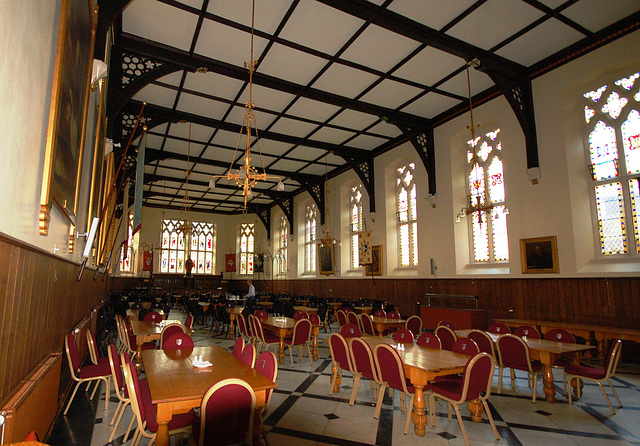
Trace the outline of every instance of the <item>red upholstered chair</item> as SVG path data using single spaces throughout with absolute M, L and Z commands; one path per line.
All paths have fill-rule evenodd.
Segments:
M 189 330 L 192 330 L 193 322 L 194 319 L 192 314 L 190 312 L 186 317 L 184 326 Z
M 260 319 L 265 319 L 269 317 L 267 311 L 263 309 L 259 309 L 255 311 L 254 316 Z
M 105 402 L 105 410 L 108 410 L 108 403 L 110 396 L 110 383 L 111 373 L 110 366 L 108 362 L 87 365 L 83 367 L 81 365 L 82 361 L 78 350 L 74 332 L 72 332 L 65 336 L 65 346 L 71 377 L 76 383 L 75 387 L 63 414 L 66 415 L 75 396 L 80 385 L 86 382 L 88 383 L 95 382 L 95 387 L 89 399 L 93 399 L 101 381 L 104 381 L 106 385 Z
M 255 338 L 249 325 L 248 321 L 242 313 L 237 315 L 236 321 L 240 335 L 241 337 L 245 338 L 246 343 L 255 343 Z
M 309 315 L 309 321 L 310 321 L 312 325 L 317 325 L 321 326 L 322 324 L 321 320 L 318 314 L 313 314 Z
M 521 337 L 525 337 L 535 339 L 541 339 L 541 335 L 540 334 L 535 327 L 530 326 L 526 325 L 523 325 L 518 327 L 513 331 L 514 336 L 515 335 Z
M 341 327 L 346 324 L 347 324 L 347 316 L 346 312 L 342 309 L 341 309 L 336 312 L 338 321 L 339 327 Z
M 360 316 L 361 325 L 362 329 L 362 333 L 371 336 L 375 336 L 375 331 L 371 317 L 369 315 L 362 313 Z
M 358 314 L 354 312 L 350 312 L 348 313 L 347 314 L 347 323 L 357 325 L 360 330 L 362 333 L 361 320 Z
M 387 387 L 401 391 L 401 411 L 407 413 L 407 419 L 405 424 L 404 435 L 408 434 L 409 425 L 413 409 L 415 390 L 406 377 L 404 373 L 404 368 L 400 357 L 395 349 L 387 344 L 378 344 L 374 350 L 374 356 L 376 367 L 376 373 L 378 380 L 379 388 L 375 413 L 374 418 L 379 418 L 385 391 Z M 405 399 L 406 394 L 411 396 L 409 406 L 407 411 Z
M 451 329 L 451 330 L 455 330 L 455 326 L 454 325 L 451 321 L 447 320 L 441 320 L 440 322 L 439 320 L 438 326 L 445 326 Z
M 468 338 L 459 338 L 453 345 L 451 351 L 457 353 L 464 354 L 470 356 L 474 356 L 480 352 L 478 345 L 472 340 Z
M 459 425 L 463 435 L 466 445 L 469 446 L 469 441 L 459 408 L 464 402 L 479 399 L 482 403 L 496 439 L 500 440 L 492 415 L 487 403 L 490 394 L 495 366 L 495 359 L 487 353 L 482 352 L 470 358 L 465 367 L 462 379 L 458 381 L 444 381 L 429 384 L 427 388 L 431 393 L 429 399 L 431 428 L 435 428 L 436 423 L 435 410 L 435 398 L 437 397 L 449 403 L 455 409 Z M 449 409 L 449 420 L 451 420 L 451 413 Z
M 405 328 L 409 329 L 413 334 L 416 338 L 420 336 L 422 332 L 422 318 L 416 315 L 412 315 L 406 320 L 405 324 Z
M 543 366 L 539 361 L 531 360 L 528 347 L 525 341 L 520 337 L 510 334 L 504 334 L 499 337 L 496 343 L 499 356 L 499 380 L 498 393 L 501 393 L 502 379 L 502 373 L 504 368 L 511 368 L 511 379 L 512 389 L 515 390 L 515 370 L 519 370 L 527 372 L 533 376 L 532 397 L 533 404 L 536 402 L 537 380 L 538 375 L 542 372 Z
M 88 349 L 90 354 L 90 358 L 93 364 L 105 363 L 108 364 L 109 360 L 108 356 L 100 357 L 95 336 L 92 329 L 86 329 L 86 334 Z
M 362 334 L 358 326 L 354 324 L 344 324 L 340 329 L 340 333 L 344 338 L 361 337 L 362 337 Z
M 544 339 L 556 342 L 575 344 L 576 340 L 573 334 L 563 329 L 552 329 L 544 335 Z M 573 364 L 571 358 L 564 357 L 560 357 L 554 362 L 553 367 L 560 368 L 565 368 Z M 566 378 L 566 374 L 563 374 L 565 379 L 564 382 L 564 386 L 565 396 L 567 393 Z
M 392 319 L 401 319 L 401 316 L 399 312 L 394 310 L 389 312 L 386 317 Z
M 393 338 L 393 340 L 398 343 L 401 343 L 406 344 L 411 343 L 411 345 L 414 341 L 414 337 L 411 331 L 405 328 L 400 328 L 394 333 Z
M 278 364 L 276 356 L 271 352 L 263 352 L 257 359 L 255 363 L 254 368 L 257 372 L 274 382 L 276 382 L 278 370 Z M 268 413 L 270 401 L 273 393 L 271 388 L 265 391 L 265 404 L 261 414 L 264 420 Z M 266 435 L 268 434 L 264 429 L 262 435 L 266 445 L 269 446 L 269 444 Z
M 32 431 L 28 433 L 24 439 L 23 442 L 38 442 L 38 440 L 37 433 L 34 431 Z
M 113 380 L 115 393 L 118 399 L 118 405 L 110 423 L 113 427 L 108 443 L 111 443 L 116 432 L 125 410 L 130 403 L 129 395 L 124 380 L 122 369 L 122 363 L 121 358 L 113 344 L 108 345 L 108 357 Z M 146 379 L 141 379 L 140 381 L 143 398 L 146 396 L 146 401 L 151 402 L 151 398 Z M 135 419 L 134 416 L 129 425 L 123 441 L 123 443 L 126 443 Z
M 382 309 L 378 309 L 374 314 L 374 317 L 387 317 L 387 316 L 386 312 Z
M 255 393 L 249 384 L 242 380 L 235 378 L 229 378 L 214 384 L 204 395 L 200 408 L 200 418 L 199 429 L 195 428 L 198 446 L 214 446 L 237 444 L 252 440 L 256 401 Z
M 269 346 L 273 346 L 275 352 L 275 346 L 279 346 L 280 340 L 278 336 L 274 333 L 270 331 L 264 331 L 263 329 L 261 320 L 253 315 L 250 315 L 250 320 L 252 324 L 252 330 L 256 337 L 257 347 L 257 354 L 259 354 L 263 345 L 266 351 L 268 350 Z
M 329 338 L 329 342 L 330 354 L 333 362 L 332 365 L 332 376 L 330 382 L 330 396 L 333 392 L 333 384 L 338 377 L 338 376 L 342 376 L 342 370 L 346 370 L 354 375 L 350 351 L 346 340 L 340 333 L 332 333 Z
M 284 339 L 284 344 L 288 347 L 292 366 L 293 366 L 293 346 L 298 346 L 299 350 L 299 360 L 302 361 L 302 347 L 304 346 L 307 351 L 311 366 L 313 362 L 309 346 L 309 342 L 311 335 L 312 323 L 307 319 L 299 319 L 294 326 L 292 336 Z
M 162 322 L 163 318 L 159 313 L 155 311 L 150 311 L 152 312 L 147 313 L 144 318 L 144 321 L 151 321 L 157 323 L 158 323 Z
M 160 349 L 164 348 L 164 344 L 168 338 L 176 334 L 181 334 L 186 332 L 186 327 L 179 323 L 173 323 L 164 327 L 161 333 L 160 342 Z
M 242 337 L 238 337 L 235 342 L 232 351 L 233 356 L 240 359 L 243 350 L 245 345 L 244 339 Z
M 485 331 L 474 329 L 469 332 L 468 338 L 473 340 L 477 344 L 480 351 L 490 354 L 495 360 L 496 357 L 495 346 L 492 338 Z
M 156 416 L 156 405 L 145 404 L 144 400 L 142 396 L 142 391 L 135 367 L 133 363 L 124 364 L 123 371 L 125 381 L 130 398 L 133 412 L 138 424 L 136 431 L 133 436 L 132 444 L 137 444 L 143 436 L 154 442 L 158 427 Z M 174 415 L 171 421 L 168 425 L 169 435 L 186 433 L 190 435 L 192 431 L 192 426 L 197 418 L 193 410 L 187 413 Z
M 297 320 L 304 319 L 308 319 L 309 317 L 308 313 L 298 310 L 296 310 L 293 316 L 293 319 L 297 321 Z
M 505 324 L 501 322 L 494 322 L 488 326 L 487 332 L 495 334 L 507 334 L 511 333 L 511 331 L 509 327 Z
M 239 358 L 242 362 L 249 366 L 253 368 L 255 362 L 256 354 L 256 350 L 254 344 L 246 344 L 243 349 Z
M 353 369 L 353 373 L 354 383 L 350 401 L 350 405 L 354 404 L 359 382 L 362 377 L 369 379 L 374 391 L 374 399 L 377 399 L 379 386 L 376 374 L 376 368 L 372 349 L 362 338 L 354 337 L 349 340 L 349 344 L 351 356 L 351 361 Z
M 597 383 L 602 391 L 613 414 L 616 413 L 602 385 L 602 381 L 606 381 L 609 385 L 618 402 L 619 407 L 623 407 L 617 393 L 610 380 L 611 377 L 615 375 L 617 366 L 621 355 L 622 341 L 618 339 L 613 341 L 609 349 L 605 360 L 604 369 L 598 369 L 580 365 L 572 365 L 565 368 L 565 381 L 568 379 L 569 384 L 574 379 L 578 378 L 582 379 L 586 379 Z M 569 403 L 572 404 L 572 398 L 571 391 L 568 391 L 569 397 Z M 580 392 L 579 385 L 578 392 Z
M 441 342 L 436 334 L 432 332 L 426 331 L 418 337 L 417 341 L 417 345 L 425 347 L 437 349 L 441 349 Z
M 134 335 L 129 321 L 124 321 L 123 325 L 124 327 L 128 344 L 128 348 L 127 351 L 131 354 L 135 354 L 137 351 L 137 345 L 136 336 Z M 142 350 L 156 349 L 156 345 L 154 341 L 149 341 L 142 344 Z
M 452 329 L 445 325 L 441 325 L 437 327 L 435 332 L 441 342 L 441 348 L 444 350 L 448 350 L 450 351 L 453 345 L 457 339 L 456 335 Z
M 165 350 L 190 349 L 194 349 L 194 343 L 192 338 L 188 334 L 184 333 L 177 333 L 165 339 L 162 349 Z

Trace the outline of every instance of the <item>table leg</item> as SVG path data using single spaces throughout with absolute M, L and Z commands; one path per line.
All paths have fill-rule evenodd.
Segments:
M 417 435 L 421 437 L 425 436 L 426 432 L 426 426 L 428 422 L 428 414 L 425 413 L 425 403 L 423 391 L 424 385 L 414 385 L 415 390 L 414 403 L 414 411 L 412 415 L 412 419 L 414 424 L 414 430 Z M 378 397 L 381 398 L 380 394 Z
M 168 425 L 172 418 L 172 409 L 161 404 L 159 404 L 157 408 L 157 419 L 158 427 L 155 442 L 156 446 L 169 446 L 170 443 L 169 438 L 169 432 Z
M 556 389 L 555 390 L 554 380 L 552 372 L 552 366 L 549 364 L 544 364 L 543 375 L 544 392 L 546 397 L 546 401 L 549 403 L 556 403 L 555 397 Z
M 279 339 L 279 362 L 280 364 L 284 364 L 285 359 L 286 355 L 285 352 L 284 335 L 281 335 Z
M 144 341 L 140 336 L 136 336 L 136 353 L 134 361 L 137 371 L 140 372 L 142 368 L 142 359 L 141 361 L 142 346 Z
M 263 435 L 264 429 L 262 417 L 262 411 L 264 407 L 265 403 L 265 392 L 264 391 L 260 392 L 256 392 L 256 406 L 254 418 L 252 445 L 263 445 Z
M 334 361 L 332 364 L 332 377 L 335 376 L 335 380 L 332 384 L 333 388 L 332 389 L 332 393 L 339 393 L 340 389 L 341 381 L 341 375 L 336 362 Z
M 472 421 L 478 423 L 482 423 L 482 417 L 484 409 L 481 400 L 472 400 L 468 402 L 468 408 L 470 412 Z

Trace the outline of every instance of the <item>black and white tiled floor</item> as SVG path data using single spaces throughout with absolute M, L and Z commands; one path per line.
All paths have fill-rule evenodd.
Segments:
M 374 405 L 373 394 L 366 379 L 360 383 L 355 405 L 348 405 L 353 382 L 349 375 L 343 375 L 341 393 L 329 395 L 331 362 L 327 343 L 320 341 L 320 359 L 311 366 L 305 352 L 300 362 L 295 352 L 293 368 L 288 355 L 284 364 L 280 366 L 277 379 L 278 386 L 272 398 L 269 414 L 264 423 L 271 446 L 290 445 L 300 446 L 331 445 L 354 446 L 376 445 L 383 446 L 398 446 L 422 444 L 437 445 L 463 445 L 464 441 L 454 414 L 451 422 L 447 418 L 447 407 L 443 404 L 437 407 L 437 424 L 435 429 L 428 429 L 425 438 L 417 437 L 411 425 L 408 436 L 403 434 L 406 417 L 400 410 L 399 392 L 394 392 L 393 399 L 386 395 L 380 419 L 373 419 Z M 517 373 L 516 392 L 511 391 L 509 373 L 505 372 L 502 395 L 497 394 L 497 376 L 494 377 L 493 392 L 489 400 L 501 439 L 496 441 L 486 418 L 481 424 L 471 422 L 467 408 L 462 409 L 466 428 L 472 445 L 486 445 L 490 444 L 564 446 L 640 445 L 640 374 L 619 372 L 612 381 L 625 407 L 618 409 L 614 397 L 610 395 L 617 413 L 613 416 L 598 386 L 586 382 L 582 399 L 569 406 L 562 390 L 562 371 L 557 369 L 554 374 L 558 391 L 556 404 L 550 404 L 543 400 L 542 383 L 538 380 L 538 403 L 532 404 L 526 375 Z M 115 397 L 111 398 L 108 411 L 104 411 L 104 400 L 89 403 L 87 394 L 81 392 L 77 397 L 68 416 L 59 419 L 48 442 L 54 446 L 62 445 L 105 446 L 111 432 L 110 422 L 117 405 Z M 196 345 L 219 345 L 231 349 L 233 340 L 213 336 L 206 327 L 196 327 L 193 337 Z M 128 408 L 113 441 L 114 446 L 132 443 L 121 443 L 132 413 Z M 184 316 L 173 311 L 170 318 L 179 318 Z M 329 336 L 321 332 L 322 339 Z

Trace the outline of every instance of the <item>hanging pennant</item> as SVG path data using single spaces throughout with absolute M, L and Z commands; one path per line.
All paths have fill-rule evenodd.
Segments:
M 226 267 L 225 272 L 236 272 L 236 254 L 225 254 L 225 265 Z
M 359 254 L 359 264 L 370 264 L 372 260 L 371 253 L 371 231 L 367 231 L 363 232 L 358 232 L 359 248 L 358 252 Z

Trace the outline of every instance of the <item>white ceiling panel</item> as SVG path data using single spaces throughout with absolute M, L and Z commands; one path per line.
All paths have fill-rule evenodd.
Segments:
M 231 100 L 235 99 L 240 88 L 244 85 L 243 81 L 238 80 L 211 72 L 206 73 L 188 73 L 185 82 L 184 87 L 188 90 L 203 92 L 209 95 L 226 99 Z
M 413 58 L 393 73 L 393 75 L 398 77 L 403 78 L 429 86 L 434 84 L 460 67 L 464 66 L 465 62 L 463 59 L 431 47 L 427 47 L 420 52 L 417 56 Z
M 370 25 L 366 29 L 348 48 L 342 55 L 344 59 L 385 72 L 389 70 L 419 46 L 417 41 L 404 37 L 374 25 Z
M 287 112 L 288 115 L 293 115 L 319 122 L 324 122 L 341 109 L 334 105 L 324 103 L 304 98 L 299 98 Z
M 604 2 L 607 6 L 603 8 L 603 0 L 581 0 L 564 10 L 562 14 L 580 24 L 591 31 L 595 32 L 631 14 L 640 10 L 640 1 L 636 0 L 617 0 Z
M 460 104 L 460 100 L 448 97 L 434 92 L 430 92 L 416 101 L 403 108 L 402 111 L 426 118 L 430 119 L 456 105 Z
M 354 137 L 355 133 L 327 127 L 323 127 L 317 132 L 312 135 L 310 139 L 327 142 L 334 144 L 341 144 L 348 139 Z
M 284 39 L 292 41 L 327 54 L 334 55 L 365 22 L 335 9 L 317 2 L 303 1 L 298 4 L 292 16 L 288 21 L 280 35 Z
M 355 98 L 378 78 L 374 75 L 339 64 L 332 64 L 312 86 L 313 89 L 318 89 L 349 98 Z
M 171 89 L 151 84 L 145 87 L 136 94 L 134 95 L 133 99 L 140 101 L 145 101 L 148 103 L 158 105 L 169 108 L 173 107 L 176 96 L 176 90 Z
M 422 90 L 412 86 L 387 79 L 385 79 L 360 99 L 365 102 L 376 104 L 386 108 L 395 109 L 422 92 Z
M 466 70 L 460 73 L 438 87 L 441 90 L 458 95 L 462 97 L 468 98 L 469 94 L 468 92 L 469 88 L 466 71 Z M 475 69 L 470 67 L 469 70 L 469 80 L 472 96 L 494 85 L 488 75 Z
M 189 139 L 189 134 L 191 134 L 191 140 L 206 143 L 209 139 L 213 133 L 213 129 L 201 125 L 190 123 L 178 123 L 172 124 L 169 132 L 169 136 L 176 137 L 185 138 Z
M 291 160 L 283 159 L 272 166 L 273 169 L 282 171 L 295 172 L 302 168 L 306 166 L 306 163 Z
M 387 136 L 393 138 L 401 135 L 402 133 L 397 126 L 383 121 L 382 121 L 370 130 L 371 133 Z
M 449 0 L 445 1 L 439 0 L 423 0 L 416 2 L 413 0 L 396 0 L 390 4 L 388 9 L 427 26 L 434 29 L 438 30 L 442 28 L 473 4 L 476 0 Z
M 275 44 L 268 52 L 262 63 L 258 67 L 256 71 L 301 85 L 307 85 L 321 68 L 329 62 L 323 59 L 283 45 Z
M 352 140 L 347 144 L 351 147 L 356 147 L 361 148 L 367 150 L 372 150 L 385 143 L 389 141 L 387 139 L 379 138 L 367 135 L 360 135 Z
M 178 101 L 177 110 L 188 113 L 204 116 L 215 119 L 221 120 L 229 105 L 203 97 L 190 94 L 183 92 Z
M 309 147 L 299 146 L 286 156 L 289 158 L 304 160 L 314 160 L 320 157 L 323 157 L 326 151 L 319 149 Z
M 467 42 L 471 42 L 476 46 L 488 50 L 542 16 L 542 12 L 521 1 L 507 0 L 489 0 L 449 30 L 447 34 Z
M 196 46 L 195 52 L 198 54 L 232 64 L 237 67 L 244 67 L 244 63 L 250 60 L 250 52 L 251 38 L 250 34 L 210 20 L 206 20 L 203 24 Z M 267 43 L 265 39 L 255 36 L 254 39 L 254 60 L 258 60 Z
M 269 0 L 267 1 L 255 1 L 255 29 L 269 33 L 275 32 L 279 24 L 292 2 L 292 0 Z M 234 0 L 232 1 L 222 0 L 209 1 L 207 12 L 233 21 L 248 27 L 251 27 L 252 13 L 252 0 Z
M 330 122 L 331 124 L 343 127 L 352 128 L 358 130 L 362 130 L 369 126 L 378 120 L 378 117 L 352 110 L 344 110 Z
M 191 39 L 197 24 L 198 16 L 153 0 L 137 0 L 130 3 L 124 12 L 122 21 L 123 31 L 160 43 L 184 50 L 188 50 L 191 44 Z
M 179 70 L 179 71 L 174 72 L 159 78 L 158 82 L 165 84 L 170 85 L 174 87 L 179 87 L 184 72 L 183 70 Z
M 555 19 L 550 19 L 497 51 L 498 54 L 521 64 L 525 66 L 529 66 L 545 58 L 585 37 L 583 34 Z
M 281 133 L 299 137 L 305 137 L 311 132 L 317 128 L 317 125 L 291 119 L 285 118 L 280 118 L 271 128 L 270 130 L 277 133 Z

